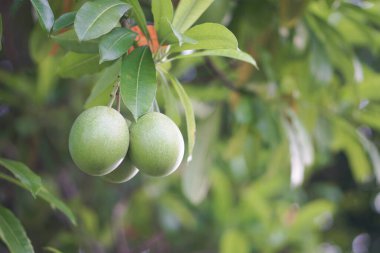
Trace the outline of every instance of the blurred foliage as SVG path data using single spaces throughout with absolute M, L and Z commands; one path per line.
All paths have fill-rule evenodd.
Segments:
M 172 62 L 171 69 L 191 98 L 197 121 L 196 141 L 192 160 L 170 177 L 152 178 L 139 175 L 130 182 L 120 185 L 113 185 L 80 173 L 70 159 L 67 148 L 68 133 L 73 120 L 82 110 L 94 84 L 108 73 L 103 72 L 74 79 L 61 78 L 58 74 L 65 65 L 64 49 L 58 47 L 41 27 L 28 1 L 2 0 L 0 7 L 3 26 L 2 47 L 0 58 L 0 156 L 22 161 L 44 178 L 50 187 L 60 193 L 78 218 L 78 226 L 72 227 L 66 219 L 5 181 L 0 183 L 0 203 L 13 211 L 21 221 L 37 252 L 58 250 L 64 252 L 131 252 L 257 252 L 274 253 L 301 252 L 336 253 L 343 252 L 380 252 L 380 199 L 378 183 L 380 179 L 379 133 L 380 125 L 380 1 L 344 0 L 268 0 L 262 1 L 240 0 L 216 0 L 198 22 L 216 22 L 224 24 L 237 36 L 240 48 L 250 53 L 257 60 L 259 71 L 245 63 L 215 57 L 181 59 Z M 167 97 L 169 87 L 161 84 L 158 95 L 160 108 L 180 124 L 184 134 L 186 125 L 181 107 Z M 81 1 L 50 1 L 55 16 L 79 9 Z M 149 22 L 154 20 L 150 12 L 151 1 L 140 1 Z M 86 106 L 105 103 L 88 99 Z M 98 72 L 97 65 L 86 65 L 93 72 Z M 7 252 L 1 244 L 0 252 Z M 110 92 L 103 90 L 105 97 Z

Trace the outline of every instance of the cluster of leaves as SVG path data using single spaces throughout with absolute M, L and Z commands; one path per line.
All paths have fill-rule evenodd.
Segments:
M 341 208 L 355 208 L 352 192 L 347 197 L 339 186 L 313 178 L 338 155 L 345 154 L 354 178 L 353 184 L 372 186 L 379 173 L 378 162 L 379 157 L 375 142 L 379 127 L 378 110 L 378 67 L 374 61 L 379 55 L 379 2 L 351 1 L 271 1 L 215 1 L 198 22 L 224 22 L 238 39 L 222 26 L 208 23 L 191 26 L 212 1 L 181 1 L 175 12 L 171 1 L 154 1 L 140 9 L 138 1 L 117 2 L 129 7 L 127 12 L 113 19 L 114 26 L 97 38 L 87 40 L 84 34 L 78 35 L 76 21 L 79 14 L 91 2 L 81 3 L 53 22 L 48 11 L 37 11 L 47 31 L 51 32 L 52 43 L 41 31 L 31 36 L 31 54 L 37 64 L 37 80 L 31 80 L 25 75 L 19 75 L 19 79 L 8 73 L 0 72 L 0 80 L 17 94 L 28 94 L 32 106 L 43 98 L 47 99 L 54 89 L 57 76 L 78 78 L 85 74 L 101 73 L 75 80 L 79 84 L 97 80 L 84 106 L 107 104 L 114 85 L 120 81 L 124 109 L 131 120 L 156 103 L 179 125 L 184 115 L 187 130 L 194 131 L 193 113 L 197 119 L 196 143 L 191 140 L 192 132 L 188 133 L 188 150 L 194 145 L 193 158 L 186 168 L 168 178 L 158 180 L 138 177 L 135 181 L 116 190 L 99 182 L 86 182 L 86 188 L 79 193 L 81 200 L 72 204 L 79 218 L 79 233 L 62 232 L 53 245 L 69 253 L 79 248 L 92 252 L 144 251 L 153 248 L 156 252 L 216 250 L 223 252 L 326 252 L 337 247 L 349 252 L 355 234 L 365 231 L 337 224 L 334 212 L 342 212 Z M 255 63 L 237 48 L 237 42 L 258 61 L 261 71 L 257 71 L 248 64 L 239 64 L 214 56 L 225 56 Z M 136 82 L 136 61 L 131 58 L 133 54 L 144 62 L 144 69 L 150 85 Z M 124 34 L 129 46 L 108 47 L 105 39 L 112 34 L 118 38 Z M 157 89 L 156 97 L 137 99 L 136 93 L 129 90 L 140 85 L 153 94 L 152 90 Z M 153 13 L 154 26 L 157 36 L 157 44 L 144 20 L 148 13 Z M 51 48 L 54 42 L 64 48 L 54 55 L 43 54 L 35 48 Z M 79 104 L 80 85 L 69 85 L 74 91 L 68 105 Z M 350 174 L 340 163 L 337 175 L 348 174 L 341 180 L 351 182 Z M 11 98 L 2 95 L 8 105 L 17 106 Z M 143 46 L 141 36 L 150 39 L 151 43 Z M 184 105 L 185 111 L 178 110 L 177 99 Z M 128 101 L 138 101 L 142 106 L 134 107 Z M 188 2 L 196 3 L 191 10 L 185 8 Z M 133 18 L 139 29 L 129 24 Z M 36 110 L 46 111 L 41 105 Z M 60 68 L 55 73 L 54 65 Z M 352 191 L 359 191 L 354 185 Z

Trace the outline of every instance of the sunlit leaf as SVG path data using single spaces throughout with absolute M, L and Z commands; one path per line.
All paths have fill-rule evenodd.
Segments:
M 86 2 L 79 10 L 75 18 L 74 25 L 75 30 L 78 37 L 80 41 L 84 40 L 88 40 L 97 38 L 111 31 L 118 23 L 120 19 L 131 7 L 129 4 L 116 0 L 102 1 L 104 0 L 97 0 L 93 2 Z
M 1 206 L 0 207 L 0 237 L 2 241 L 6 244 L 11 253 L 34 253 L 33 247 L 23 227 L 18 219 L 7 209 Z
M 172 1 L 170 0 L 162 0 L 158 1 L 152 1 L 152 11 L 154 19 L 154 25 L 157 32 L 159 38 L 164 38 L 170 32 L 170 28 L 169 24 L 172 22 L 173 16 L 173 8 Z
M 148 47 L 140 47 L 135 49 L 132 53 L 124 57 L 122 61 L 121 72 L 121 78 L 120 89 L 122 98 L 124 103 L 131 112 L 136 120 L 141 116 L 149 111 L 152 106 L 155 96 L 157 88 L 155 64 L 154 64 L 151 53 Z
M 184 33 L 184 35 L 194 40 L 194 43 L 186 43 L 186 41 L 182 42 L 186 44 L 181 45 L 181 43 L 175 45 L 175 44 L 170 47 L 170 52 L 178 52 L 186 50 L 212 49 L 238 49 L 238 44 L 237 40 L 232 32 L 222 25 L 214 23 L 205 23 L 200 25 L 194 26 Z
M 248 240 L 245 236 L 245 234 L 236 229 L 227 229 L 222 235 L 221 240 L 220 238 L 219 252 L 224 253 L 236 252 L 243 253 L 249 253 L 250 251 Z
M 202 14 L 211 4 L 214 0 L 181 0 L 175 12 L 173 20 L 173 26 L 181 33 L 185 32 L 186 30 L 192 26 L 195 22 Z
M 53 27 L 54 21 L 54 15 L 50 7 L 48 0 L 31 0 L 31 2 L 39 18 L 39 21 L 46 31 L 50 32 L 51 28 Z
M 191 53 L 192 54 L 179 55 L 169 59 L 170 60 L 174 60 L 184 58 L 194 57 L 211 56 L 219 56 L 231 58 L 247 62 L 251 64 L 256 67 L 257 67 L 256 61 L 248 54 L 239 50 L 231 49 L 217 49 L 215 50 L 207 50 Z

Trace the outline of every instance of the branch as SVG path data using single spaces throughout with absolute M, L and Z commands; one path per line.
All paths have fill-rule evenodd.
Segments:
M 209 57 L 205 57 L 204 59 L 205 59 L 206 66 L 210 69 L 212 73 L 216 75 L 217 78 L 221 81 L 224 86 L 233 91 L 244 95 L 255 96 L 256 96 L 256 93 L 252 91 L 241 87 L 237 87 L 234 83 L 234 82 L 229 79 L 222 70 L 221 70 L 213 63 Z

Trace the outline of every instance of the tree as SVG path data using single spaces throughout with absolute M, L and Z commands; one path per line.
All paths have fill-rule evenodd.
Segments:
M 53 186 L 61 190 L 78 220 L 78 226 L 56 226 L 49 235 L 42 225 L 52 220 L 38 203 L 33 209 L 43 214 L 36 224 L 25 222 L 25 208 L 30 209 L 30 202 L 7 197 L 2 203 L 17 214 L 24 226 L 44 234 L 42 239 L 26 231 L 37 251 L 49 244 L 65 252 L 75 252 L 80 248 L 87 252 L 139 252 L 149 249 L 153 252 L 180 252 L 187 248 L 189 252 L 325 252 L 329 249 L 351 250 L 351 243 L 359 228 L 334 215 L 357 210 L 369 210 L 369 200 L 375 192 L 376 181 L 380 180 L 379 153 L 376 145 L 379 123 L 377 118 L 378 56 L 379 2 L 315 1 L 233 1 L 223 0 L 139 1 L 135 0 L 89 1 L 58 1 L 32 0 L 31 4 L 40 24 L 35 24 L 31 33 L 25 28 L 22 35 L 28 38 L 30 53 L 35 65 L 29 70 L 23 62 L 16 71 L 0 70 L 1 96 L 4 114 L 0 118 L 4 129 L 0 152 L 2 156 L 25 161 L 33 168 L 39 167 Z M 113 104 L 132 124 L 149 111 L 161 111 L 179 126 L 185 138 L 186 154 L 179 171 L 165 178 L 152 178 L 139 174 L 127 183 L 115 186 L 79 173 L 70 159 L 67 150 L 68 131 L 75 117 L 84 109 Z M 14 175 L 15 179 L 3 173 L 1 178 L 17 184 L 37 195 L 48 192 L 38 177 L 22 164 L 3 158 L 0 164 Z M 9 238 L 3 229 L 1 238 L 12 252 L 32 252 L 32 247 L 15 215 L 2 208 L 0 214 L 23 239 L 20 243 Z M 32 8 L 25 3 L 8 3 L 4 17 L 4 36 L 3 59 L 12 59 L 10 28 L 16 14 Z M 61 202 L 49 194 L 49 200 L 75 222 L 70 210 Z M 365 207 L 347 206 L 350 191 Z M 379 236 L 370 232 L 380 225 L 375 223 L 362 229 L 374 240 Z M 378 247 L 372 242 L 367 251 L 377 252 Z M 336 167 L 351 168 L 335 175 Z M 367 195 L 360 190 L 364 185 L 371 189 Z M 25 245 L 21 251 L 11 246 Z

